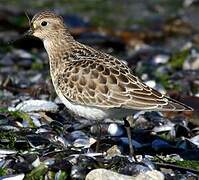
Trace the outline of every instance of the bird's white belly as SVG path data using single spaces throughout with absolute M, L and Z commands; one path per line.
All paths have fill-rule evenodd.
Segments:
M 62 93 L 57 90 L 57 93 L 60 99 L 68 109 L 75 113 L 76 115 L 92 120 L 102 120 L 108 117 L 108 116 L 107 112 L 99 108 L 89 106 L 81 105 L 76 104 L 72 103 L 64 97 Z

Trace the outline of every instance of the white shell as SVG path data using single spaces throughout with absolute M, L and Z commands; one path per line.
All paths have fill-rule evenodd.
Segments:
M 54 102 L 42 100 L 26 100 L 28 101 L 24 101 L 19 104 L 14 108 L 10 108 L 9 106 L 8 110 L 11 111 L 20 111 L 28 113 L 29 112 L 43 112 L 41 111 L 45 112 L 50 111 L 54 112 L 58 110 L 58 107 Z

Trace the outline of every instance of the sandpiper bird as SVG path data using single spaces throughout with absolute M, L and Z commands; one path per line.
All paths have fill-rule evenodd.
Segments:
M 30 22 L 30 29 L 27 34 L 40 38 L 43 42 L 49 58 L 50 68 L 50 72 L 52 80 L 56 93 L 67 108 L 76 114 L 91 120 L 101 121 L 107 118 L 116 119 L 123 118 L 123 119 L 137 110 L 156 111 L 188 111 L 193 109 L 160 93 L 144 84 L 139 78 L 134 75 L 128 66 L 116 58 L 108 54 L 96 50 L 91 47 L 87 46 L 76 41 L 71 35 L 68 28 L 65 25 L 62 18 L 54 13 L 49 11 L 42 11 L 44 12 L 37 13 Z M 133 153 L 131 141 L 131 136 L 127 121 L 125 120 L 127 127 L 127 132 L 129 140 L 130 152 Z

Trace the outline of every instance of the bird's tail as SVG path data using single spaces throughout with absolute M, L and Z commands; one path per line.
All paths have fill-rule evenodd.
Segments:
M 178 101 L 168 97 L 166 97 L 168 101 L 168 103 L 164 105 L 161 105 L 160 110 L 163 111 L 193 111 L 193 108 L 190 107 Z

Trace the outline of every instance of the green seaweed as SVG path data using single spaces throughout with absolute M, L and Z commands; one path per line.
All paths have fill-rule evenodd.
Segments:
M 179 92 L 183 90 L 182 87 L 182 85 L 181 84 L 177 82 L 173 82 L 170 80 L 171 78 L 169 74 L 165 73 L 155 72 L 155 76 L 158 82 L 167 90 L 171 90 L 175 91 L 174 90 Z
M 168 141 L 170 141 L 170 142 L 175 140 L 174 137 L 169 133 L 171 132 L 164 132 L 158 135 L 161 139 Z
M 61 170 L 60 174 L 58 178 L 58 180 L 63 180 L 67 179 L 68 175 L 69 174 L 65 171 Z
M 30 173 L 26 174 L 25 178 L 23 179 L 26 180 L 43 180 L 45 175 L 46 174 L 48 170 L 48 166 L 42 163 L 43 164 L 41 164 L 37 167 L 33 169 Z
M 0 108 L 0 113 L 9 113 L 10 111 L 6 108 Z
M 44 67 L 42 63 L 33 62 L 31 66 L 31 69 L 34 70 L 40 70 L 44 69 Z
M 24 16 L 13 16 L 8 18 L 11 23 L 17 27 L 23 27 L 27 26 L 28 22 L 27 18 L 24 12 Z
M 9 149 L 15 149 L 15 145 L 17 137 L 16 139 L 16 135 L 17 136 L 15 132 L 11 131 L 7 132 L 1 131 L 0 134 L 0 139 L 3 140 L 1 139 L 8 140 L 9 143 L 5 146 L 6 145 L 0 145 L 4 148 Z
M 2 168 L 1 166 L 0 171 L 0 176 L 4 176 L 8 175 L 8 169 L 6 168 Z
M 24 112 L 17 111 L 14 111 L 10 112 L 11 115 L 15 117 L 23 119 L 23 120 L 28 122 L 29 126 L 33 128 L 35 127 L 34 123 L 33 123 L 31 118 L 30 118 L 29 114 L 28 114 Z
M 190 168 L 196 170 L 198 170 L 199 172 L 199 161 L 193 160 L 185 160 L 181 161 L 177 160 L 179 161 L 175 161 L 175 164 L 185 168 Z
M 172 157 L 156 156 L 154 159 L 154 161 L 164 163 L 172 164 L 180 167 L 187 168 L 199 171 L 199 161 L 193 160 L 179 160 L 177 156 L 177 160 L 174 155 L 174 157 Z
M 168 74 L 164 73 L 155 72 L 155 77 L 156 77 L 158 82 L 159 82 L 163 85 L 165 89 L 171 89 L 171 85 L 170 80 L 169 82 L 170 76 Z
M 170 60 L 170 64 L 172 68 L 177 69 L 181 69 L 184 62 L 187 58 L 189 55 L 189 50 L 183 50 L 185 51 L 178 52 L 173 55 Z
M 33 123 L 31 118 L 30 117 L 28 113 L 17 111 L 10 111 L 6 108 L 0 108 L 0 113 L 7 113 L 12 116 L 14 117 L 23 119 L 23 120 L 28 122 L 29 126 L 33 128 L 35 127 L 34 123 Z

